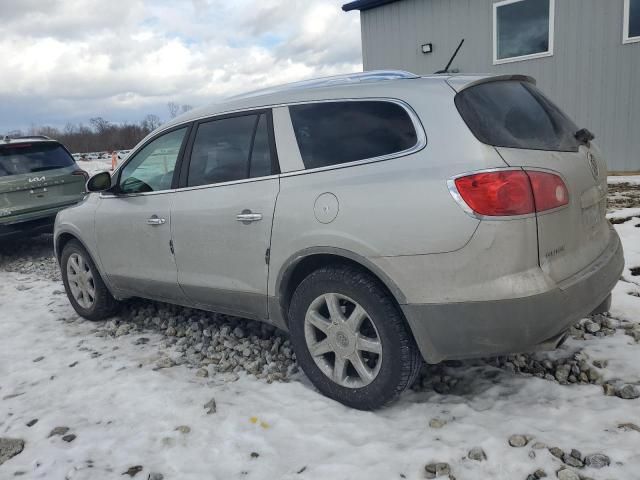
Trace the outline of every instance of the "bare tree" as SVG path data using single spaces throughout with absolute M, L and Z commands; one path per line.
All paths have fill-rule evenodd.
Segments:
M 169 115 L 171 119 L 175 118 L 178 114 L 180 110 L 180 106 L 177 104 L 173 102 L 169 102 L 167 105 L 169 111 Z
M 105 131 L 109 129 L 110 123 L 105 119 L 101 117 L 95 117 L 90 119 L 90 123 L 96 131 L 96 132 L 100 133 L 104 133 Z
M 161 119 L 156 115 L 152 114 L 148 114 L 144 119 L 142 123 L 143 128 L 147 129 L 149 132 L 154 130 L 160 126 L 161 124 Z

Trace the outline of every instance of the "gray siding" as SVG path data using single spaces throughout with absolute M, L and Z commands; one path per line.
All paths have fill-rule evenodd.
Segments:
M 444 68 L 461 38 L 465 38 L 465 44 L 451 68 L 467 73 L 522 73 L 535 77 L 541 89 L 545 92 L 582 126 L 586 126 L 596 134 L 596 141 L 607 158 L 610 171 L 640 171 L 640 43 L 622 44 L 623 0 L 555 0 L 555 43 L 554 56 L 493 66 L 493 0 L 403 0 L 385 6 L 361 12 L 364 70 L 389 68 L 406 70 L 419 74 L 429 74 Z M 421 54 L 420 45 L 433 42 L 433 54 Z

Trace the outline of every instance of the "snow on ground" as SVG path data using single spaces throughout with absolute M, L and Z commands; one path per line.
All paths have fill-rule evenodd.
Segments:
M 640 185 L 640 175 L 616 175 L 608 177 L 608 184 L 620 184 L 625 183 L 635 185 Z
M 498 368 L 490 361 L 449 362 L 442 371 L 455 380 L 450 389 L 422 387 L 404 394 L 396 404 L 377 412 L 357 412 L 319 395 L 301 373 L 294 373 L 287 382 L 268 382 L 244 373 L 198 377 L 187 364 L 158 369 L 158 360 L 179 357 L 178 347 L 156 331 L 135 329 L 120 336 L 104 335 L 108 325 L 80 320 L 70 306 L 51 260 L 46 242 L 37 254 L 17 248 L 0 251 L 0 438 L 24 439 L 24 450 L 0 466 L 0 478 L 116 479 L 134 466 L 143 468 L 134 478 L 147 479 L 151 473 L 161 473 L 165 479 L 424 479 L 426 463 L 447 462 L 455 479 L 524 479 L 541 467 L 551 479 L 565 465 L 545 447 L 580 450 L 583 456 L 600 452 L 610 457 L 611 465 L 603 468 L 575 468 L 582 476 L 596 479 L 637 478 L 640 467 L 640 416 L 640 401 L 603 395 L 603 385 L 567 385 Z M 551 361 L 580 352 L 598 365 L 605 382 L 640 385 L 640 345 L 627 333 L 640 324 L 640 278 L 631 268 L 640 266 L 640 215 L 615 226 L 624 243 L 627 266 L 613 293 L 610 336 L 579 335 L 570 339 L 557 351 L 535 355 Z M 527 445 L 519 449 L 508 445 L 512 434 L 526 435 Z M 488 456 L 484 462 L 468 459 L 468 452 L 479 446 Z M 67 427 L 66 437 L 49 434 L 56 427 Z M 215 398 L 216 412 L 208 413 L 204 405 Z

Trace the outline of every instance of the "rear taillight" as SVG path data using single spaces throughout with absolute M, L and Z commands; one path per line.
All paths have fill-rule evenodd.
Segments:
M 81 169 L 79 169 L 72 172 L 72 175 L 82 176 L 83 177 L 85 182 L 89 180 L 89 173 Z
M 527 174 L 530 179 L 535 201 L 536 211 L 540 212 L 560 207 L 568 204 L 569 196 L 567 188 L 563 180 L 557 175 L 549 173 L 537 171 L 526 171 Z
M 562 179 L 554 174 L 536 171 L 512 170 L 502 170 L 500 171 L 481 172 L 456 178 L 454 181 L 457 192 L 464 203 L 476 214 L 486 216 L 507 216 L 524 215 L 548 210 L 568 204 L 568 191 Z

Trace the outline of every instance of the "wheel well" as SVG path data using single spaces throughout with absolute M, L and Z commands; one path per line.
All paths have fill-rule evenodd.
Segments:
M 280 287 L 280 300 L 285 322 L 288 324 L 288 310 L 292 296 L 299 284 L 311 273 L 321 267 L 332 266 L 348 266 L 358 269 L 367 273 L 377 280 L 380 285 L 393 300 L 396 305 L 400 302 L 385 283 L 370 269 L 355 260 L 335 254 L 313 254 L 305 257 L 300 260 L 287 272 L 283 276 Z
M 72 240 L 78 240 L 75 236 L 69 233 L 62 233 L 57 239 L 56 246 L 56 250 L 55 254 L 58 261 L 60 261 L 61 255 L 65 245 Z

